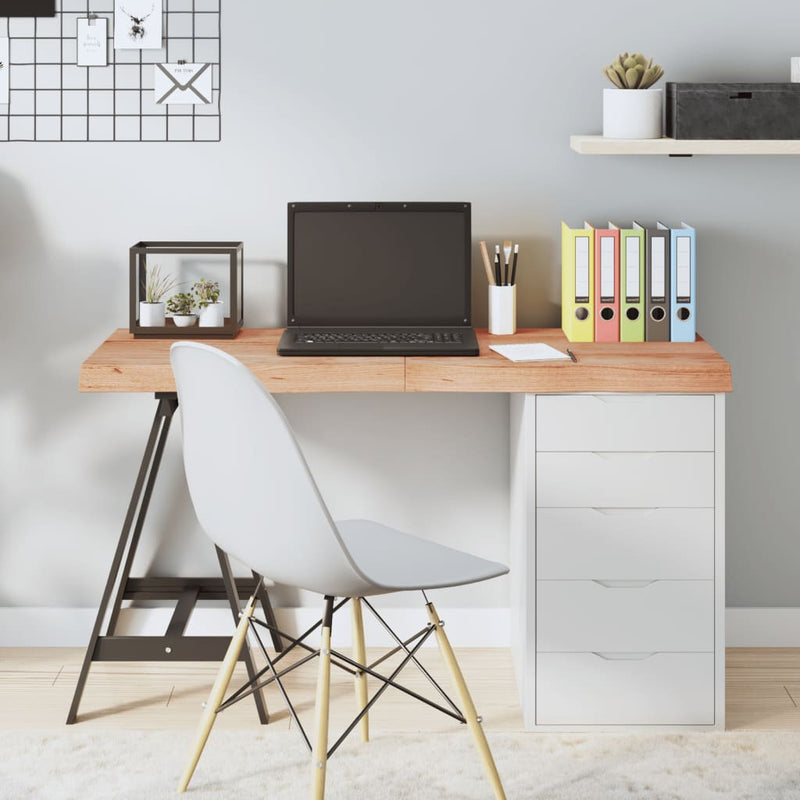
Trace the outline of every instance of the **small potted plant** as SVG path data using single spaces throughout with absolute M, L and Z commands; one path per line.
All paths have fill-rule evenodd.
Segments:
M 175 288 L 177 284 L 170 275 L 162 273 L 160 265 L 155 265 L 147 267 L 145 280 L 143 288 L 145 297 L 140 303 L 139 324 L 143 327 L 160 327 L 165 325 L 165 296 Z
M 170 297 L 166 305 L 166 310 L 172 317 L 175 325 L 179 327 L 187 327 L 193 325 L 197 320 L 197 316 L 194 312 L 194 299 L 191 293 L 187 293 L 179 292 Z
M 223 302 L 219 300 L 220 292 L 219 282 L 202 279 L 194 283 L 192 289 L 195 296 L 195 303 L 199 310 L 199 327 L 224 327 L 224 321 Z
M 602 72 L 616 87 L 604 89 L 603 100 L 603 136 L 607 138 L 634 139 L 639 138 L 643 139 L 660 138 L 662 134 L 662 90 L 650 88 L 663 76 L 663 68 L 638 52 L 630 55 L 626 52 L 619 55 L 610 65 L 603 68 Z

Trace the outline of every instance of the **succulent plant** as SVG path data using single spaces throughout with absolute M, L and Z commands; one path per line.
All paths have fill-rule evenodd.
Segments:
M 188 293 L 181 293 L 179 292 L 170 297 L 167 302 L 166 309 L 168 313 L 175 315 L 191 315 L 194 310 L 194 299 L 192 295 Z
M 629 54 L 626 52 L 621 54 L 608 66 L 602 69 L 603 74 L 619 89 L 647 89 L 658 81 L 663 75 L 663 70 L 661 66 L 653 63 L 653 58 L 648 59 L 640 53 Z
M 220 294 L 220 289 L 218 281 L 213 281 L 203 278 L 194 283 L 192 288 L 195 294 L 197 307 L 204 310 L 207 306 L 218 302 Z

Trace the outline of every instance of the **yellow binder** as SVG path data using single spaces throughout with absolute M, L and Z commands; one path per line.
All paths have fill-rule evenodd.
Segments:
M 572 229 L 562 221 L 562 328 L 568 340 L 572 342 L 592 342 L 594 338 L 593 304 L 594 300 L 594 232 L 591 227 Z

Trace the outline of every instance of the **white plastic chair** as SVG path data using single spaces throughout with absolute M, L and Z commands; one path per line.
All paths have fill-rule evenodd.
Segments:
M 190 494 L 200 524 L 216 545 L 256 572 L 278 583 L 318 592 L 325 598 L 323 619 L 298 638 L 278 632 L 290 645 L 276 657 L 270 657 L 258 634 L 258 627 L 274 629 L 254 616 L 255 598 L 250 598 L 224 660 L 202 717 L 197 741 L 178 790 L 186 791 L 218 712 L 260 687 L 276 681 L 312 755 L 312 798 L 323 799 L 327 759 L 350 731 L 360 724 L 362 740 L 368 741 L 368 710 L 389 684 L 468 725 L 497 799 L 506 795 L 464 679 L 434 605 L 425 597 L 428 622 L 416 635 L 402 642 L 365 598 L 397 591 L 424 590 L 473 583 L 506 574 L 509 568 L 366 520 L 332 520 L 289 425 L 277 403 L 245 365 L 219 349 L 193 342 L 180 342 L 170 348 L 182 416 L 184 465 Z M 288 672 L 313 657 L 319 657 L 315 741 L 312 747 L 280 680 Z M 328 740 L 329 697 L 331 664 L 354 674 L 360 713 L 330 750 Z M 387 678 L 366 664 L 361 606 L 373 612 L 406 654 L 400 666 Z M 268 665 L 251 682 L 222 702 L 248 631 L 254 631 Z M 434 634 L 462 703 L 460 710 L 416 659 L 417 651 L 429 636 Z M 350 600 L 352 609 L 354 658 L 331 650 L 332 614 Z M 395 679 L 403 666 L 415 662 L 447 704 L 438 704 L 398 684 Z M 276 669 L 281 659 L 297 646 L 309 654 L 286 669 Z M 317 650 L 305 644 L 304 639 L 321 626 L 321 645 Z M 367 675 L 382 681 L 374 697 L 368 701 Z

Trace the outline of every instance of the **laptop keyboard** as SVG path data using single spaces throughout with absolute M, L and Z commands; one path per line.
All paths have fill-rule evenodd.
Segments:
M 404 330 L 402 331 L 387 331 L 383 332 L 367 331 L 308 331 L 297 334 L 294 340 L 298 343 L 317 344 L 422 344 L 463 343 L 463 335 L 458 332 L 432 332 L 417 330 Z

